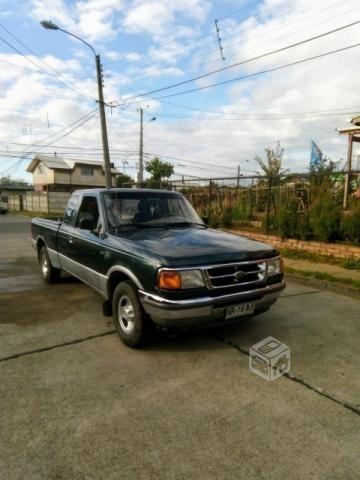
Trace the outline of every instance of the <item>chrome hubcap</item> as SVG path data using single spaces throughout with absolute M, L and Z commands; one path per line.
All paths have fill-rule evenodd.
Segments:
M 42 260 L 42 272 L 45 277 L 47 276 L 49 269 L 48 261 L 45 255 L 43 255 Z
M 118 305 L 118 319 L 121 329 L 127 334 L 131 334 L 134 329 L 135 325 L 134 317 L 135 317 L 133 305 L 131 301 L 128 296 L 124 295 L 120 299 Z

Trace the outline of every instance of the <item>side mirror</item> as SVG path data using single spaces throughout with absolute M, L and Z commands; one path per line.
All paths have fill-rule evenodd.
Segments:
M 205 225 L 208 225 L 209 223 L 209 217 L 207 216 L 203 216 L 201 217 Z
M 90 231 L 94 229 L 94 223 L 92 219 L 87 218 L 83 218 L 80 220 L 79 227 L 79 228 L 84 230 L 88 230 Z

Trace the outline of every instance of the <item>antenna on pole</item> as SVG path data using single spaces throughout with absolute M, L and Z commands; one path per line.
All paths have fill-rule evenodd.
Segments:
M 219 48 L 222 60 L 223 60 L 224 62 L 225 58 L 223 54 L 223 49 L 220 36 L 219 34 L 220 30 L 218 26 L 218 20 L 215 20 L 215 24 L 217 37 L 219 46 Z

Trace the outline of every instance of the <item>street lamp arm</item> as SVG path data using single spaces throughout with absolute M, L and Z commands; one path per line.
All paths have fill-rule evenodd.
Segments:
M 96 54 L 95 49 L 87 42 L 77 35 L 70 32 L 60 27 L 51 21 L 44 20 L 40 22 L 43 28 L 50 30 L 59 30 L 68 35 L 78 40 L 90 48 L 94 55 L 96 65 L 98 89 L 98 100 L 100 115 L 101 130 L 103 149 L 104 165 L 106 185 L 107 189 L 112 187 L 112 176 L 108 140 L 107 129 L 106 125 L 105 104 L 103 94 L 102 71 L 100 59 L 100 55 Z
M 65 33 L 77 39 L 89 47 L 92 51 L 95 57 L 96 57 L 96 52 L 94 48 L 87 42 L 80 37 L 75 34 L 74 34 L 59 27 L 58 26 L 58 30 L 60 30 Z
M 41 24 L 43 28 L 50 30 L 59 30 L 75 38 L 83 43 L 91 49 L 95 56 L 96 58 L 96 53 L 94 48 L 87 42 L 80 37 L 60 27 L 56 24 L 54 23 L 50 20 L 44 20 L 39 23 Z

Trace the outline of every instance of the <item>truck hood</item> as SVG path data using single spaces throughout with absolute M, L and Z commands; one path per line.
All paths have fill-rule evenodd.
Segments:
M 276 250 L 272 246 L 261 243 L 242 236 L 211 229 L 195 228 L 182 228 L 161 229 L 158 228 L 128 231 L 123 233 L 119 236 L 133 242 L 146 251 L 149 255 L 154 254 L 157 258 L 161 257 L 169 266 L 191 266 L 211 264 L 269 257 L 275 254 Z

